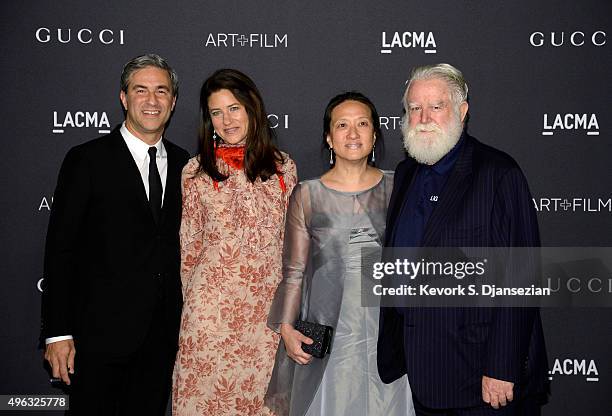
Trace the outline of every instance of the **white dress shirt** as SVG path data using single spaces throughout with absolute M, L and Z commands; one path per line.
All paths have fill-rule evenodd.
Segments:
M 148 179 L 149 173 L 149 164 L 150 158 L 148 153 L 149 145 L 132 134 L 126 127 L 124 122 L 120 128 L 120 132 L 133 158 L 140 173 L 143 182 L 147 197 L 149 199 L 149 183 Z M 165 187 L 167 175 L 167 170 L 168 164 L 166 151 L 162 141 L 162 136 L 153 146 L 157 147 L 156 160 L 157 167 L 161 178 L 162 186 L 162 206 L 165 193 Z M 46 338 L 45 343 L 46 344 L 74 338 L 70 335 Z
M 149 147 L 152 147 L 135 136 L 125 127 L 125 121 L 120 129 L 120 131 L 129 150 L 140 172 L 147 196 L 149 199 L 149 162 L 150 160 L 148 152 Z M 165 187 L 167 175 L 167 166 L 168 168 L 167 154 L 161 137 L 153 146 L 157 147 L 156 161 L 162 184 L 162 206 L 165 193 Z

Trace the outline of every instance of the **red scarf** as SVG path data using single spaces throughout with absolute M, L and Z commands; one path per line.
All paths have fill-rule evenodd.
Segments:
M 221 158 L 227 165 L 237 170 L 242 170 L 244 166 L 244 160 L 245 146 L 231 146 L 233 147 L 218 146 L 215 150 L 215 156 L 217 159 Z
M 236 170 L 243 170 L 244 166 L 244 160 L 245 146 L 217 146 L 215 149 L 215 156 L 217 159 L 221 158 L 227 165 Z M 279 184 L 284 194 L 286 191 L 286 187 L 283 176 L 282 174 L 278 174 Z M 218 182 L 213 180 L 213 185 L 216 190 L 219 191 Z

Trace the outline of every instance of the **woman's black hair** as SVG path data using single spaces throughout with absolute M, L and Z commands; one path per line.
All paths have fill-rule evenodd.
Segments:
M 331 129 L 331 119 L 333 110 L 339 105 L 346 101 L 354 101 L 359 102 L 365 105 L 369 108 L 371 115 L 375 137 L 376 137 L 376 159 L 382 159 L 384 151 L 384 143 L 382 131 L 380 125 L 380 120 L 376 108 L 369 98 L 357 91 L 348 91 L 337 95 L 330 100 L 326 107 L 323 120 L 322 151 L 329 150 L 329 145 L 327 142 L 327 137 L 330 133 Z M 375 162 L 371 160 L 371 154 L 367 162 L 375 167 Z

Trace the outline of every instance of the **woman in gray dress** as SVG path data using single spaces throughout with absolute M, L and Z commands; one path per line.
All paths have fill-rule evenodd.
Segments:
M 404 377 L 389 385 L 383 384 L 378 375 L 376 364 L 376 351 L 379 307 L 361 307 L 361 268 L 362 249 L 379 257 L 385 226 L 386 210 L 393 183 L 392 173 L 379 170 L 368 162 L 374 162 L 376 143 L 381 149 L 382 137 L 377 111 L 371 101 L 360 93 L 350 92 L 335 96 L 327 106 L 324 117 L 324 144 L 329 147 L 331 169 L 318 179 L 304 181 L 296 186 L 290 200 L 287 214 L 283 256 L 283 279 L 276 292 L 268 319 L 268 326 L 282 335 L 271 380 L 264 403 L 279 415 L 311 416 L 414 415 L 408 380 Z M 300 344 L 313 342 L 292 327 L 297 318 L 334 327 L 332 353 L 319 360 L 304 352 Z

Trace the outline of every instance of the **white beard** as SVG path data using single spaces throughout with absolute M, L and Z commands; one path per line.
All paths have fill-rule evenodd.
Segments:
M 444 131 L 437 123 L 433 122 L 425 124 L 420 123 L 411 129 L 406 115 L 404 118 L 402 128 L 404 147 L 408 154 L 418 162 L 429 165 L 433 165 L 446 155 L 455 145 L 461 136 L 463 130 L 463 126 L 458 115 L 456 113 L 448 128 L 448 131 Z M 427 135 L 421 134 L 421 132 L 435 132 Z

